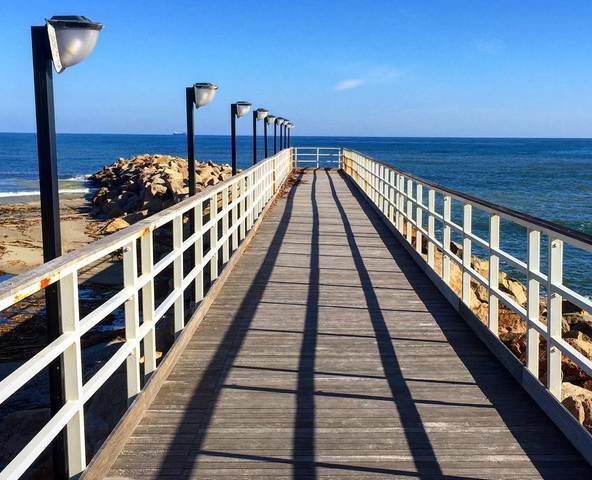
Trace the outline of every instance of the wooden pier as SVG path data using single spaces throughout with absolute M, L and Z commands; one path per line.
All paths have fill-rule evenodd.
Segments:
M 592 478 L 592 468 L 479 339 L 417 265 L 350 181 L 335 170 L 312 169 L 299 174 L 297 183 L 270 209 L 255 238 L 235 267 L 178 362 L 112 466 L 107 479 L 198 478 L 340 478 L 563 479 Z

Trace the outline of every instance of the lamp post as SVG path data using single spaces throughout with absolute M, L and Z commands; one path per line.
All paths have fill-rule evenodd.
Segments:
M 198 109 L 208 104 L 214 99 L 218 87 L 208 83 L 197 83 L 190 87 L 186 87 L 187 134 L 188 162 L 188 171 L 189 197 L 196 194 L 195 154 L 194 133 L 194 107 Z
M 287 129 L 288 127 L 287 145 L 288 148 L 292 147 L 291 146 L 291 139 L 290 134 L 291 136 L 291 129 L 293 129 L 295 124 L 289 123 Z
M 277 152 L 277 130 L 278 124 L 280 127 L 282 123 L 284 119 L 280 117 L 275 118 L 274 129 L 274 154 L 278 153 Z M 281 148 L 281 128 L 280 130 L 280 150 Z
M 282 126 L 283 128 L 283 138 L 282 149 L 286 148 L 287 142 L 287 126 L 289 122 L 289 120 L 285 118 Z
M 236 141 L 236 119 L 241 117 L 247 114 L 251 107 L 250 103 L 242 101 L 231 104 L 231 132 L 232 154 L 232 175 L 236 175 L 237 171 L 237 167 L 236 162 L 237 162 Z
M 275 123 L 276 117 L 271 115 L 267 115 L 265 119 L 264 126 L 264 132 L 265 158 L 269 157 L 268 156 L 268 144 L 267 131 L 267 127 L 268 125 L 274 123 L 275 126 Z
M 100 30 L 104 27 L 99 23 L 94 23 L 82 16 L 54 16 L 43 26 L 31 26 L 35 97 L 38 156 L 39 169 L 43 252 L 44 263 L 61 256 L 61 239 L 59 211 L 58 173 L 53 86 L 52 62 L 58 75 L 66 69 L 83 61 L 94 50 Z M 56 282 L 45 288 L 47 334 L 48 342 L 54 341 L 61 335 L 59 295 L 59 286 Z M 64 445 L 64 435 L 60 432 L 53 441 L 52 446 L 54 478 L 60 480 L 79 473 L 81 469 L 80 462 L 71 461 L 67 463 Z M 49 366 L 50 407 L 52 416 L 56 415 L 63 406 L 65 399 L 65 390 L 60 359 L 56 359 Z
M 255 165 L 257 162 L 257 120 L 263 120 L 267 117 L 268 113 L 267 109 L 260 108 L 253 111 L 253 164 Z M 265 126 L 265 121 L 264 124 Z

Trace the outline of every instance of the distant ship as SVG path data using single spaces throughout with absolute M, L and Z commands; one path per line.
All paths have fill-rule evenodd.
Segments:
M 186 135 L 186 132 L 176 132 L 176 131 L 172 134 L 175 135 Z

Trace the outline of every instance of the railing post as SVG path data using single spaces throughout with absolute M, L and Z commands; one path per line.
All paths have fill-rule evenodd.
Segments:
M 443 202 L 443 241 L 442 264 L 442 278 L 448 286 L 450 282 L 450 263 L 451 261 L 449 251 L 450 253 L 451 237 L 451 228 L 449 223 L 451 220 L 451 197 L 448 195 L 444 195 Z
M 389 199 L 389 220 L 394 226 L 396 221 L 395 194 L 396 189 L 395 186 L 395 173 L 393 169 L 389 169 L 388 177 Z
M 246 234 L 246 213 L 247 191 L 247 176 L 242 178 L 240 190 L 240 199 L 239 204 L 237 208 L 239 208 L 238 220 L 239 224 L 239 244 L 245 238 Z
M 527 244 L 527 314 L 528 318 L 527 329 L 527 340 L 526 363 L 528 370 L 537 378 L 539 378 L 539 332 L 533 327 L 532 320 L 539 321 L 540 283 L 533 277 L 532 273 L 540 273 L 540 232 L 532 229 L 528 229 Z
M 417 203 L 416 214 L 416 250 L 421 256 L 422 252 L 423 236 L 419 229 L 423 229 L 423 207 L 422 209 L 423 201 L 423 185 L 419 183 L 416 183 L 416 199 Z
M 217 194 L 215 194 L 210 197 L 210 218 L 212 221 L 212 226 L 210 229 L 210 247 L 214 252 L 214 253 L 210 261 L 211 283 L 218 277 L 218 215 L 217 198 Z
M 462 262 L 463 269 L 462 276 L 462 301 L 469 306 L 471 305 L 471 276 L 468 270 L 471 266 L 472 244 L 471 239 L 466 235 L 471 234 L 472 228 L 472 205 L 467 203 L 463 205 L 463 239 Z
M 412 244 L 412 230 L 413 204 L 412 200 L 413 196 L 413 182 L 410 178 L 407 181 L 407 215 L 406 213 L 407 221 L 406 223 L 407 227 L 406 238 L 410 245 Z
M 491 213 L 489 223 L 489 264 L 488 309 L 488 326 L 494 335 L 498 336 L 499 332 L 498 326 L 499 306 L 499 298 L 492 293 L 492 289 L 499 290 L 499 257 L 492 249 L 499 249 L 500 241 L 500 216 Z
M 144 348 L 144 374 L 146 380 L 156 368 L 156 335 L 154 317 L 154 278 L 151 278 L 142 289 L 142 312 L 143 324 L 150 325 L 150 330 L 144 338 L 143 344 Z M 153 269 L 153 233 L 150 231 L 141 237 L 141 270 L 143 275 L 152 275 Z M 196 217 L 195 222 L 200 220 Z
M 127 384 L 127 388 L 128 404 L 132 402 L 135 397 L 140 391 L 141 387 L 140 374 L 140 351 L 138 338 L 139 320 L 139 309 L 137 279 L 137 254 L 136 241 L 133 240 L 123 248 L 123 286 L 132 288 L 134 293 L 125 303 L 124 307 L 125 321 L 125 333 L 127 342 L 133 342 L 134 348 L 126 360 Z
M 429 239 L 434 240 L 435 238 L 435 218 L 433 214 L 435 211 L 435 191 L 429 187 L 428 192 L 428 235 Z M 428 241 L 428 251 L 427 258 L 428 264 L 432 269 L 434 268 L 435 252 L 435 246 L 432 241 Z
M 222 247 L 223 253 L 223 264 L 227 263 L 229 259 L 229 254 L 231 239 L 225 237 L 228 233 L 228 221 L 230 216 L 228 210 L 229 203 L 228 199 L 229 193 L 229 188 L 224 188 L 222 192 L 222 234 L 225 239 Z
M 66 402 L 78 402 L 76 412 L 66 426 L 66 451 L 69 476 L 73 477 L 82 472 L 86 466 L 86 453 L 83 396 L 81 342 L 79 337 L 75 342 L 66 349 L 62 355 L 63 362 L 64 393 Z M 76 332 L 79 327 L 79 308 L 78 279 L 77 272 L 75 271 L 60 280 L 59 284 L 61 311 L 61 329 L 63 333 Z
M 319 168 L 320 162 L 320 152 L 318 146 L 316 149 L 316 168 Z
M 182 291 L 174 303 L 174 324 L 175 338 L 179 335 L 184 327 L 184 295 Z M 173 251 L 181 252 L 183 239 L 183 219 L 182 215 L 179 215 L 172 220 L 173 232 Z M 174 260 L 173 267 L 173 285 L 175 290 L 183 290 L 183 255 L 181 254 Z
M 563 272 L 563 241 L 549 236 L 548 253 L 548 271 L 547 294 L 548 299 L 547 320 L 547 386 L 552 394 L 559 400 L 561 400 L 561 384 L 562 380 L 561 361 L 562 352 L 557 348 L 555 342 L 561 339 L 562 315 L 562 296 L 552 290 L 554 286 L 562 284 Z

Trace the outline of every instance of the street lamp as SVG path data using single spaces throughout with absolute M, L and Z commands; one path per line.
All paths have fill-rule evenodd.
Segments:
M 275 118 L 274 129 L 274 154 L 278 153 L 277 152 L 277 127 L 282 124 L 284 119 L 280 117 Z M 281 143 L 281 129 L 280 131 L 280 145 Z
M 247 114 L 251 107 L 250 103 L 242 101 L 231 104 L 231 132 L 232 154 L 232 175 L 236 175 L 237 171 L 237 167 L 236 163 L 237 159 L 236 148 L 236 118 L 239 118 Z
M 286 146 L 288 143 L 288 134 L 287 136 L 288 130 L 288 125 L 290 122 L 291 121 L 286 118 L 286 119 L 284 119 L 284 126 L 283 124 L 284 130 L 284 141 L 283 148 L 286 148 Z
M 263 120 L 267 117 L 268 113 L 267 109 L 260 108 L 253 111 L 253 164 L 255 165 L 257 162 L 257 120 Z M 265 121 L 264 124 L 265 126 Z
M 264 132 L 265 158 L 269 157 L 268 156 L 268 145 L 267 130 L 267 126 L 273 123 L 275 124 L 276 116 L 271 115 L 267 115 L 265 119 L 264 126 Z
M 287 127 L 288 129 L 287 146 L 289 149 L 291 145 L 291 137 L 290 139 L 291 129 L 293 129 L 295 124 L 289 123 Z
M 59 211 L 58 176 L 52 62 L 58 75 L 66 69 L 81 62 L 93 51 L 103 24 L 92 22 L 83 16 L 54 16 L 43 26 L 35 26 L 31 27 L 35 98 L 41 210 L 43 253 L 44 263 L 61 256 L 61 239 Z M 55 437 L 52 443 L 54 478 L 61 479 L 78 474 L 84 468 L 83 461 L 70 459 L 70 466 L 66 466 L 63 432 Z M 58 291 L 59 285 L 55 282 L 45 288 L 47 333 L 48 342 L 52 342 L 60 336 L 60 311 Z M 64 404 L 65 396 L 61 360 L 57 358 L 49 366 L 50 405 L 52 416 L 56 415 Z
M 195 147 L 194 140 L 194 107 L 198 109 L 208 104 L 214 99 L 218 87 L 208 83 L 197 83 L 190 87 L 186 87 L 186 102 L 187 124 L 188 170 L 189 196 L 196 195 Z

